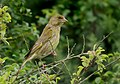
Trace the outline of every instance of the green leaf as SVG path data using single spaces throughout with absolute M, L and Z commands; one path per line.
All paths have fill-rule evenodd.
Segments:
M 95 79 L 95 83 L 97 84 L 101 84 L 102 79 L 100 78 L 102 77 L 98 77 Z
M 83 62 L 88 60 L 89 59 L 84 56 L 81 57 L 82 60 L 80 61 L 84 61 Z
M 100 55 L 102 51 L 106 51 L 101 47 L 98 47 L 97 51 L 96 49 L 96 54 L 99 55 Z
M 101 73 L 103 70 L 104 68 L 105 70 L 105 65 L 101 63 L 97 63 L 98 65 L 98 71 L 99 69 Z
M 106 77 L 113 77 L 114 76 L 114 72 L 110 71 L 108 71 L 103 75 Z
M 6 72 L 3 76 L 2 75 L 3 81 L 5 81 L 9 78 L 11 71 Z
M 58 83 L 58 80 L 62 79 L 60 77 L 56 77 L 56 83 Z
M 80 69 L 77 71 L 77 76 L 79 76 L 84 67 L 82 66 L 77 67 Z
M 73 73 L 74 76 L 78 74 L 74 73 Z
M 82 61 L 81 59 L 82 63 L 82 64 L 84 67 L 88 67 L 89 65 L 90 60 L 84 56 L 81 57 Z
M 103 60 L 106 61 L 108 57 L 108 56 L 109 55 L 103 54 L 101 56 L 102 62 Z
M 89 60 L 92 60 L 95 56 L 95 51 L 88 51 L 89 56 Z
M 7 57 L 2 58 L 4 59 L 0 58 L 0 64 L 3 64 L 4 63 L 7 58 L 8 60 L 8 57 Z
M 5 13 L 8 9 L 8 6 L 4 6 L 3 9 Z
M 56 74 L 51 74 L 53 75 L 49 75 L 49 79 L 51 80 L 55 78 L 56 76 Z
M 82 64 L 84 67 L 88 67 L 89 66 L 89 62 L 88 64 L 87 61 L 86 62 L 82 62 Z
M 71 84 L 75 84 L 75 81 L 79 81 L 75 78 L 74 77 L 71 81 Z

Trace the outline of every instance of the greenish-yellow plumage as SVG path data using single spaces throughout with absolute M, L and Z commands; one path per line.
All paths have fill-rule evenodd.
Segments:
M 30 51 L 27 55 L 26 58 L 21 67 L 18 71 L 17 76 L 19 72 L 19 70 L 21 70 L 23 66 L 24 66 L 26 62 L 30 61 L 32 59 L 41 59 L 47 56 L 53 52 L 54 52 L 54 51 L 56 48 L 59 42 L 60 37 L 60 33 L 61 27 L 63 24 L 64 23 L 67 21 L 64 16 L 60 15 L 56 15 L 52 17 L 51 17 L 49 22 L 48 23 L 45 27 L 41 35 L 36 42 Z

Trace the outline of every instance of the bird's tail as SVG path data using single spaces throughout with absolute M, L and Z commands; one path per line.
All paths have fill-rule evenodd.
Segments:
M 16 80 L 20 71 L 29 60 L 30 59 L 26 59 L 22 64 L 16 74 L 15 80 Z

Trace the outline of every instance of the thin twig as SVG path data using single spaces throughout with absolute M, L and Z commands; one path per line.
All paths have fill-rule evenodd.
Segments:
M 65 65 L 65 66 L 68 72 L 68 73 L 72 79 L 72 75 L 65 62 L 62 63 Z
M 37 67 L 38 72 L 42 72 L 41 71 L 37 62 L 35 60 L 35 63 Z
M 56 74 L 59 75 L 64 66 L 63 64 L 60 69 L 58 66 L 59 69 Z
M 23 34 L 22 33 L 23 39 L 24 41 L 28 51 L 29 51 L 29 48 L 26 40 Z
M 93 49 L 96 50 L 106 38 L 108 38 L 113 32 L 114 31 L 110 32 L 107 36 L 103 37 L 103 39 L 97 43 L 96 42 L 96 46 L 94 47 L 97 47 Z
M 69 44 L 69 40 L 67 36 L 66 37 L 67 40 L 68 52 L 67 56 L 69 59 L 70 53 L 69 54 L 70 49 Z
M 82 52 L 80 53 L 84 53 L 85 47 L 85 38 L 83 34 L 83 43 Z
M 76 45 L 76 42 L 71 49 L 70 52 L 70 56 L 72 54 L 74 49 Z

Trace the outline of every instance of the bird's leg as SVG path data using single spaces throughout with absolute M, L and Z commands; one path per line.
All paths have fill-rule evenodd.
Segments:
M 56 56 L 57 56 L 56 50 L 55 52 L 54 49 L 51 53 L 51 55 Z

